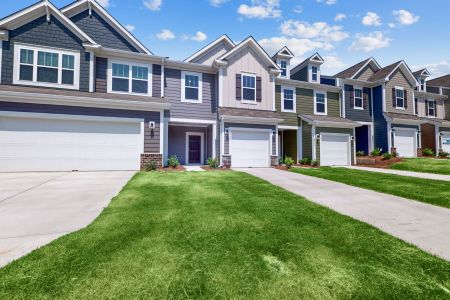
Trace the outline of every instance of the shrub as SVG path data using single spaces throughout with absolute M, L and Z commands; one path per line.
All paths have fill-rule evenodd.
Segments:
M 218 160 L 215 158 L 209 157 L 207 160 L 207 165 L 211 168 L 218 168 L 219 164 L 218 165 Z
M 294 164 L 295 163 L 293 158 L 292 158 L 288 156 L 286 156 L 284 160 L 284 164 L 285 164 L 287 168 L 291 168 Z
M 144 165 L 144 171 L 148 172 L 149 171 L 153 171 L 157 170 L 158 166 L 157 162 L 155 161 L 151 161 L 145 164 Z
M 382 149 L 380 148 L 375 148 L 377 149 L 373 149 L 370 154 L 370 155 L 374 157 L 377 156 L 381 156 L 382 154 Z
M 320 161 L 318 160 L 312 160 L 311 163 L 312 166 L 315 167 L 319 167 L 320 165 Z
M 311 159 L 307 157 L 303 158 L 298 162 L 302 165 L 310 165 L 311 163 Z
M 363 156 L 365 155 L 365 152 L 363 151 L 357 151 L 356 154 L 356 156 L 360 156 L 358 157 Z
M 167 163 L 169 167 L 176 168 L 180 165 L 179 161 L 176 155 L 173 155 L 169 157 Z
M 384 160 L 388 160 L 393 158 L 394 156 L 393 154 L 386 152 L 387 153 L 383 153 L 382 158 Z
M 423 148 L 422 155 L 427 157 L 434 156 L 434 152 L 433 150 L 429 148 L 425 148 L 424 150 Z
M 440 150 L 438 155 L 439 155 L 440 158 L 447 158 L 449 157 L 449 153 L 445 151 L 441 150 Z

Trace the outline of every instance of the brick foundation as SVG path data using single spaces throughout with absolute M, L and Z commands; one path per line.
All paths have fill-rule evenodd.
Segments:
M 272 154 L 271 159 L 271 166 L 278 166 L 279 163 L 278 156 L 273 156 Z
M 162 154 L 156 153 L 143 153 L 141 154 L 140 163 L 140 167 L 142 171 L 144 167 L 144 165 L 149 163 L 151 162 L 155 162 L 157 163 L 157 167 L 159 168 L 163 166 L 163 159 Z
M 222 155 L 222 163 L 223 167 L 228 168 L 232 167 L 231 166 L 231 155 Z
M 422 152 L 422 148 L 417 148 L 417 157 L 422 157 L 423 156 Z

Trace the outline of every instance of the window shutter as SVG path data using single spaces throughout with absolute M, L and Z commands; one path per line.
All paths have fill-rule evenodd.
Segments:
M 437 102 L 435 101 L 434 117 L 437 117 Z
M 407 109 L 408 109 L 408 101 L 407 90 L 404 90 L 404 108 Z
M 262 88 L 261 77 L 257 76 L 256 79 L 256 100 L 257 102 L 261 102 L 262 100 L 262 91 L 261 93 Z
M 350 107 L 353 108 L 354 108 L 354 104 L 355 96 L 354 87 L 352 86 L 351 85 L 349 89 L 350 99 Z
M 236 100 L 240 100 L 239 101 L 242 99 L 241 90 L 241 74 L 236 74 Z
M 425 112 L 426 110 L 425 115 L 428 116 L 429 114 L 429 101 L 427 100 L 425 100 Z
M 394 88 L 392 88 L 392 104 L 395 109 L 397 107 L 396 102 L 396 89 Z
M 368 92 L 364 87 L 363 89 L 363 108 L 366 109 L 368 108 Z

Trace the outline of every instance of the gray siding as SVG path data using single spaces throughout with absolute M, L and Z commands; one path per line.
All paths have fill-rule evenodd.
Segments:
M 295 73 L 290 75 L 291 79 L 302 81 L 308 81 L 308 68 L 306 65 L 305 67 L 301 69 Z
M 372 68 L 370 64 L 367 66 L 357 74 L 356 73 L 355 79 L 357 79 L 367 81 L 375 72 Z
M 202 103 L 191 103 L 181 102 L 181 70 L 173 69 L 165 69 L 165 81 L 164 85 L 165 91 L 165 98 L 172 104 L 170 113 L 170 117 L 175 118 L 207 119 L 212 120 L 216 119 L 217 108 L 216 105 L 215 75 L 203 73 L 202 76 Z
M 226 123 L 224 124 L 225 130 L 231 127 L 247 128 L 254 129 L 268 129 L 275 130 L 277 126 L 271 125 L 266 125 L 250 124 L 230 123 Z M 229 154 L 229 138 L 225 137 L 224 146 L 224 153 L 225 155 Z M 273 135 L 272 144 L 272 155 L 276 155 L 276 141 L 277 135 Z
M 153 130 L 144 125 L 144 151 L 147 153 L 159 153 L 160 131 L 160 112 L 149 112 L 125 110 L 90 108 L 67 106 L 45 105 L 4 102 L 0 102 L 1 111 L 13 111 L 24 112 L 58 114 L 93 116 L 115 117 L 132 118 L 143 118 L 147 124 L 151 121 L 155 121 L 156 128 Z
M 368 88 L 363 88 L 363 93 L 368 100 L 366 107 L 362 110 L 358 109 L 354 109 L 352 106 L 353 99 L 352 95 L 353 91 L 353 86 L 349 85 L 345 85 L 345 117 L 351 120 L 363 122 L 372 122 L 371 107 L 371 90 Z
M 89 55 L 82 46 L 82 41 L 74 34 L 69 30 L 57 19 L 51 15 L 51 22 L 47 24 L 46 16 L 42 16 L 16 29 L 9 32 L 9 41 L 4 41 L 2 49 L 3 56 L 2 63 L 2 84 L 12 84 L 13 80 L 13 75 L 14 43 L 25 43 L 40 46 L 53 47 L 78 51 L 80 52 L 80 91 L 89 91 Z
M 161 65 L 153 64 L 152 67 L 152 96 L 155 97 L 161 97 Z
M 195 127 L 173 126 L 169 126 L 168 154 L 169 156 L 174 155 L 178 158 L 181 164 L 187 164 L 186 157 L 186 132 L 203 133 L 204 137 L 204 164 L 208 157 L 212 156 L 212 125 L 206 128 Z
M 106 47 L 135 52 L 139 52 L 136 48 L 131 45 L 128 41 L 111 26 L 99 15 L 92 9 L 92 16 L 89 16 L 89 12 L 90 11 L 86 10 L 74 16 L 71 19 L 77 26 L 92 38 L 95 42 L 100 44 Z
M 334 117 L 339 117 L 341 116 L 340 109 L 340 95 L 339 93 L 331 92 L 327 92 L 327 116 Z
M 96 78 L 95 83 L 95 90 L 96 92 L 105 93 L 107 92 L 107 67 L 108 63 L 107 58 L 100 57 L 96 57 L 95 66 L 95 70 L 96 70 L 95 74 Z

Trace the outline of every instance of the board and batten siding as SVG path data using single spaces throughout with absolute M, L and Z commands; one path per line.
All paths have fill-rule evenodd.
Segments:
M 368 102 L 364 105 L 364 109 L 356 109 L 353 107 L 354 95 L 354 86 L 346 84 L 344 87 L 345 91 L 345 117 L 350 120 L 362 122 L 372 122 L 371 103 L 372 99 L 371 98 L 371 88 L 363 88 L 363 99 Z
M 386 112 L 401 113 L 413 115 L 414 113 L 414 104 L 413 89 L 405 76 L 399 68 L 391 77 L 390 81 L 386 83 L 385 94 L 386 92 Z M 393 90 L 396 86 L 399 87 L 403 87 L 407 94 L 407 109 L 395 109 L 393 102 Z
M 212 65 L 215 59 L 219 58 L 231 49 L 225 42 L 222 42 L 210 49 L 199 57 L 192 61 L 192 62 L 206 65 Z
M 272 111 L 274 102 L 275 101 L 273 93 L 273 80 L 270 75 L 269 69 L 264 61 L 258 56 L 254 50 L 249 47 L 245 47 L 229 58 L 228 63 L 229 63 L 227 68 L 225 68 L 223 80 L 223 106 L 228 107 L 263 110 L 268 110 Z M 248 104 L 236 99 L 236 74 L 250 73 L 256 75 L 257 77 L 261 77 L 261 102 L 255 101 L 255 103 Z
M 81 116 L 117 117 L 120 118 L 133 118 L 144 119 L 146 124 L 151 121 L 155 122 L 155 129 L 150 129 L 149 126 L 144 126 L 144 151 L 147 153 L 160 153 L 160 112 L 141 111 L 123 110 L 113 109 L 93 108 L 69 106 L 57 105 L 28 104 L 22 103 L 4 102 L 0 102 L 1 111 L 38 113 L 76 115 Z
M 47 22 L 46 16 L 44 15 L 33 20 L 13 30 L 9 30 L 9 41 L 3 41 L 2 52 L 2 84 L 13 84 L 14 52 L 14 44 L 19 43 L 28 44 L 39 47 L 40 46 L 52 48 L 66 49 L 80 52 L 80 82 L 79 91 L 89 91 L 89 68 L 90 54 L 86 52 L 83 46 L 83 42 L 71 31 L 55 17 L 51 14 L 51 22 Z
M 172 118 L 183 118 L 200 119 L 215 120 L 217 117 L 216 92 L 215 75 L 213 74 L 202 73 L 202 103 L 195 103 L 181 102 L 181 70 L 177 69 L 165 68 L 165 81 L 164 85 L 165 91 L 165 99 L 171 103 L 170 116 Z

